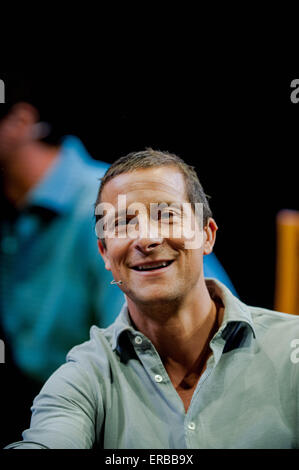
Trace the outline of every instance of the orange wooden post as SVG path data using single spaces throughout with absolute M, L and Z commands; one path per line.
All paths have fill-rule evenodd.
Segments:
M 278 311 L 293 314 L 299 314 L 299 297 L 298 293 L 299 287 L 299 211 L 283 210 L 277 214 L 276 224 L 277 232 L 276 255 L 276 277 L 274 309 Z

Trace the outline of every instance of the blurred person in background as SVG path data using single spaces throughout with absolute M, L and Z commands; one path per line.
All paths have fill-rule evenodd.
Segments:
M 99 183 L 109 164 L 92 159 L 79 139 L 70 135 L 63 136 L 63 129 L 57 123 L 65 119 L 60 100 L 51 94 L 49 89 L 32 79 L 10 79 L 6 81 L 6 103 L 0 105 L 0 177 L 1 181 L 0 252 L 0 337 L 5 343 L 5 363 L 1 367 L 2 380 L 1 403 L 2 428 L 0 440 L 2 445 L 20 438 L 21 431 L 29 425 L 31 404 L 46 379 L 64 362 L 67 352 L 75 345 L 89 339 L 89 328 L 94 325 L 104 328 L 113 322 L 125 300 L 122 292 L 111 285 L 112 275 L 105 269 L 103 261 L 99 258 L 93 220 L 93 206 Z M 215 255 L 211 254 L 205 258 L 204 272 L 206 277 L 215 277 L 235 292 L 231 282 Z
M 23 80 L 10 81 L 6 85 L 6 104 L 0 106 L 0 158 L 1 180 L 0 253 L 0 316 L 1 338 L 5 343 L 5 363 L 1 368 L 1 412 L 2 423 L 5 423 L 5 436 L 18 436 L 24 424 L 28 423 L 30 413 L 24 414 L 42 384 L 57 367 L 64 362 L 67 351 L 77 343 L 88 339 L 90 327 L 94 324 L 104 327 L 109 325 L 124 301 L 123 295 L 110 285 L 111 278 L 98 256 L 93 220 L 93 206 L 100 178 L 108 167 L 106 163 L 96 161 L 92 159 L 79 139 L 73 136 L 62 137 L 48 117 L 43 100 L 33 83 Z M 13 407 L 15 418 L 10 414 Z

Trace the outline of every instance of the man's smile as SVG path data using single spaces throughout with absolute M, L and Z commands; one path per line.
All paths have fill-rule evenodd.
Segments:
M 139 263 L 132 266 L 129 268 L 139 273 L 144 274 L 149 274 L 160 273 L 165 272 L 174 261 L 175 260 L 159 260 L 155 261 L 151 261 Z

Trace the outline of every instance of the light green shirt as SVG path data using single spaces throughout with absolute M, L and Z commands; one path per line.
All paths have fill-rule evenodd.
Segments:
M 212 339 L 210 345 L 213 352 L 198 383 L 187 412 L 169 377 L 157 352 L 150 340 L 132 327 L 126 304 L 116 320 L 110 327 L 103 329 L 93 326 L 90 332 L 90 340 L 72 349 L 67 356 L 67 361 L 48 380 L 34 401 L 30 428 L 23 432 L 23 441 L 12 444 L 6 448 L 61 448 L 78 449 L 89 448 L 126 449 L 174 449 L 299 448 L 299 432 L 298 383 L 299 365 L 293 340 L 299 339 L 299 317 L 245 305 L 239 300 L 221 283 L 213 279 L 206 279 L 211 298 L 221 298 L 225 308 L 222 325 Z

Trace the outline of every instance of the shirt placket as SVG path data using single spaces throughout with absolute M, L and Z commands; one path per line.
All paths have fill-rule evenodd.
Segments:
M 201 409 L 203 409 L 205 405 L 200 398 L 200 393 L 203 387 L 208 381 L 209 378 L 219 362 L 225 345 L 225 341 L 222 337 L 222 332 L 224 328 L 223 326 L 214 337 L 210 343 L 211 348 L 213 353 L 211 357 L 208 359 L 205 370 L 201 376 L 194 391 L 190 405 L 185 416 L 185 420 L 184 424 L 185 430 L 185 436 L 187 448 L 202 448 L 207 447 L 207 443 L 205 441 L 205 432 L 203 424 L 201 421 L 200 416 Z
M 150 340 L 141 334 L 132 337 L 132 341 L 136 353 L 141 361 L 147 373 L 150 377 L 159 394 L 163 395 L 164 399 L 176 414 L 179 422 L 183 428 L 185 420 L 185 411 L 183 403 L 176 391 L 170 379 L 158 353 Z M 174 436 L 174 439 L 178 439 L 177 448 L 186 448 L 186 442 L 179 438 L 179 436 Z M 169 431 L 172 432 L 171 428 Z M 181 434 L 183 437 L 183 432 Z

